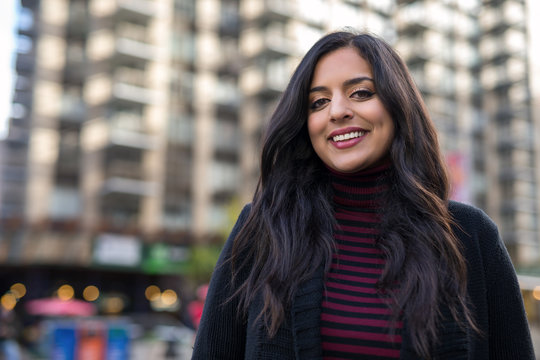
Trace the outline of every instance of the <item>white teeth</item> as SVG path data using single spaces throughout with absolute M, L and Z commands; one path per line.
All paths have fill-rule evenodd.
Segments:
M 361 131 L 355 131 L 357 132 L 353 132 L 345 134 L 335 136 L 331 139 L 335 142 L 347 140 L 363 136 L 365 132 Z

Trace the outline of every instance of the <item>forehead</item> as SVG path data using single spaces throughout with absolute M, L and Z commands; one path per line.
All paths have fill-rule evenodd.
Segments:
M 359 54 L 357 50 L 351 47 L 346 47 L 331 52 L 321 57 L 315 67 L 312 82 L 313 85 L 321 85 L 328 82 L 343 80 L 361 76 L 372 78 L 372 72 L 370 64 Z

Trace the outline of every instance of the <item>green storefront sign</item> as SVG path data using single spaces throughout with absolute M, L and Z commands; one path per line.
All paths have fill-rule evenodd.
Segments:
M 150 244 L 145 246 L 143 260 L 141 265 L 143 272 L 151 274 L 174 274 L 185 273 L 187 268 L 190 255 L 190 251 L 188 247 L 184 246 L 159 243 L 157 244 Z

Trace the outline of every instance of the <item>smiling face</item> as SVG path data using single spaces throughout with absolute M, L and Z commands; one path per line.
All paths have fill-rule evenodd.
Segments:
M 359 54 L 354 48 L 346 47 L 331 52 L 323 56 L 316 65 L 310 89 L 308 119 L 308 131 L 313 148 L 322 161 L 333 170 L 344 173 L 351 173 L 377 165 L 387 159 L 389 151 L 394 135 L 394 124 L 376 92 L 371 67 Z

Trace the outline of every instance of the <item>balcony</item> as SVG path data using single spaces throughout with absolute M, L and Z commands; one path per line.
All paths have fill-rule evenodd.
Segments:
M 113 78 L 113 95 L 117 100 L 140 104 L 155 104 L 158 99 L 158 93 L 157 91 L 146 88 L 146 80 L 144 71 L 139 69 L 124 67 L 119 67 L 115 72 Z
M 149 150 L 156 149 L 159 143 L 159 138 L 156 136 L 134 132 L 119 128 L 111 128 L 109 140 L 110 140 L 110 145 L 114 146 L 118 146 L 127 147 L 145 150 Z
M 136 86 L 119 82 L 114 84 L 113 89 L 113 95 L 116 100 L 122 102 L 127 103 L 146 104 L 144 105 L 153 104 L 157 103 L 158 93 L 155 91 Z
M 77 96 L 69 95 L 64 95 L 62 98 L 60 114 L 60 118 L 65 121 L 77 122 L 81 122 L 85 120 L 86 113 L 86 109 L 85 104 L 81 97 Z
M 121 22 L 117 27 L 116 49 L 117 55 L 120 59 L 124 58 L 129 59 L 138 59 L 146 61 L 155 59 L 156 48 L 149 43 L 147 32 L 148 32 L 147 27 L 126 22 Z
M 118 8 L 117 16 L 121 19 L 124 20 L 139 22 L 145 22 L 147 21 L 156 14 L 156 5 L 154 1 L 148 0 L 117 0 Z
M 77 218 L 80 214 L 82 208 L 80 195 L 76 187 L 68 187 L 56 186 L 52 192 L 49 207 L 49 216 L 54 219 L 70 219 Z
M 137 127 L 136 124 L 131 124 L 131 127 L 124 127 L 125 122 L 122 116 L 114 115 L 107 119 L 97 119 L 85 122 L 81 131 L 81 143 L 84 148 L 90 148 L 111 151 L 132 152 L 133 149 L 144 150 L 152 150 L 157 148 L 160 142 L 159 137 L 142 132 L 142 127 Z
M 252 57 L 260 56 L 266 59 L 292 56 L 298 53 L 299 49 L 295 41 L 288 37 L 285 30 L 282 25 L 283 24 L 275 23 L 263 29 L 255 28 L 246 31 L 241 35 L 240 47 L 245 55 Z
M 126 131 L 140 133 L 145 133 L 142 116 L 134 112 L 122 111 L 116 111 L 113 116 L 109 118 L 109 122 L 111 129 L 122 131 Z
M 145 71 L 141 69 L 130 67 L 121 66 L 116 69 L 114 73 L 114 80 L 117 82 L 139 87 L 146 87 L 146 78 Z
M 236 117 L 240 106 L 241 99 L 241 95 L 238 90 L 235 80 L 230 79 L 224 80 L 226 79 L 218 81 L 214 94 L 214 99 L 217 109 L 218 115 L 224 115 L 228 117 Z
M 238 186 L 240 183 L 240 170 L 237 165 L 225 162 L 215 162 L 210 165 L 210 181 L 209 185 L 213 194 L 214 198 L 219 197 L 224 199 L 233 195 L 238 190 Z
M 503 151 L 508 149 L 512 149 L 533 150 L 534 145 L 533 138 L 531 134 L 516 133 L 509 133 L 502 131 L 500 137 L 497 142 L 497 147 L 499 151 Z
M 479 18 L 482 28 L 488 31 L 499 33 L 510 27 L 523 27 L 526 22 L 525 8 L 521 1 L 515 0 L 508 0 L 503 3 L 502 6 L 498 5 L 492 6 L 483 6 Z
M 221 15 L 219 29 L 221 36 L 228 36 L 237 37 L 240 29 L 240 17 L 238 11 L 237 5 L 233 3 L 221 2 Z
M 237 76 L 237 75 L 242 67 L 242 63 L 239 51 L 238 37 L 235 39 L 224 39 L 220 41 L 221 49 L 221 60 L 219 66 L 218 72 L 223 75 Z
M 66 52 L 66 64 L 64 68 L 64 80 L 66 83 L 77 84 L 81 84 L 84 80 L 86 74 L 87 66 L 85 60 L 85 52 L 82 43 L 69 45 Z
M 34 53 L 30 53 L 26 54 L 19 53 L 18 52 L 17 57 L 15 64 L 15 69 L 17 73 L 22 75 L 25 74 L 32 73 L 34 72 L 35 62 L 35 55 Z
M 287 85 L 288 77 L 287 60 L 279 60 L 274 62 L 273 62 L 264 67 L 252 67 L 244 70 L 240 77 L 240 86 L 245 95 L 258 95 L 269 100 L 275 100 L 284 90 Z
M 19 167 L 23 168 L 27 164 L 28 160 L 27 151 L 26 149 L 21 149 L 13 148 L 9 147 L 9 144 L 6 144 L 2 149 L 3 154 L 2 155 L 2 164 L 5 170 L 7 166 L 12 166 Z
M 176 145 L 183 147 L 189 147 L 193 144 L 194 134 L 194 120 L 192 116 L 188 115 L 178 115 L 169 117 L 168 125 L 167 138 L 170 143 Z
M 28 119 L 24 119 L 12 119 L 12 122 L 10 126 L 7 138 L 4 140 L 9 147 L 14 146 L 28 146 L 30 134 L 28 128 L 29 126 L 26 121 Z M 17 126 L 14 124 L 14 120 L 20 121 L 22 123 Z M 10 152 L 12 151 L 10 148 Z
M 503 200 L 501 208 L 501 212 L 506 215 L 511 214 L 519 213 L 530 214 L 534 214 L 535 210 L 535 203 L 534 198 L 525 198 L 517 198 L 507 199 Z M 524 225 L 522 220 L 520 225 Z
M 56 164 L 56 173 L 57 177 L 70 178 L 78 178 L 80 170 L 80 159 L 78 151 L 78 148 L 70 146 L 66 146 L 61 148 L 57 163 Z
M 171 200 L 170 197 L 185 196 L 189 196 L 193 184 L 192 177 L 192 171 L 191 171 L 193 164 L 188 152 L 183 149 L 177 149 L 179 148 L 169 146 L 166 162 L 165 192 L 167 195 L 165 201 L 176 206 L 180 205 Z
M 284 0 L 260 0 L 257 2 L 245 2 L 240 10 L 242 17 L 248 21 L 259 22 L 266 20 L 285 20 L 291 18 L 296 17 L 297 10 L 295 2 Z
M 517 180 L 521 181 L 530 182 L 534 182 L 534 169 L 525 167 L 518 167 L 520 168 L 512 167 L 502 167 L 499 172 L 499 181 L 503 182 L 512 182 Z
M 298 53 L 296 42 L 288 38 L 282 34 L 276 33 L 270 30 L 265 32 L 265 51 L 271 55 L 275 54 L 279 56 L 290 56 Z
M 505 88 L 525 79 L 526 71 L 526 63 L 522 59 L 511 58 L 510 59 L 501 64 L 486 66 L 483 69 L 481 75 L 481 82 L 485 89 Z
M 101 214 L 102 212 L 101 226 L 109 231 L 126 231 L 126 229 L 136 227 L 137 218 L 140 210 L 140 204 L 141 196 L 139 193 L 108 191 L 105 187 L 101 201 Z
M 510 29 L 501 34 L 494 36 L 486 36 L 481 39 L 480 44 L 480 52 L 485 63 L 495 62 L 500 62 L 507 58 L 515 57 L 518 58 L 525 59 L 527 52 L 526 35 L 522 32 L 514 29 Z
M 33 99 L 33 93 L 30 91 L 25 90 L 23 91 L 16 91 L 14 92 L 12 102 L 13 100 L 13 104 L 22 104 L 22 105 L 30 107 L 32 103 Z M 13 108 L 11 111 L 13 112 Z
M 215 128 L 214 132 L 213 141 L 216 152 L 222 152 L 236 154 L 239 152 L 240 146 L 240 137 L 234 123 L 226 124 L 226 122 L 218 121 Z
M 430 29 L 435 28 L 439 29 L 445 22 L 435 23 L 443 17 L 444 6 L 441 4 L 435 3 L 433 4 L 422 1 L 414 1 L 402 5 L 400 11 L 397 12 L 396 21 L 398 31 L 402 33 L 417 34 Z
M 79 38 L 81 39 L 85 37 L 88 31 L 88 10 L 86 6 L 85 2 L 80 2 L 72 1 L 70 4 L 69 15 L 68 17 L 69 21 L 67 27 L 67 32 L 71 38 Z
M 156 48 L 154 46 L 140 42 L 127 38 L 118 38 L 116 42 L 116 50 L 117 56 L 119 60 L 126 60 L 137 59 L 145 61 L 149 61 L 155 59 Z
M 132 161 L 120 159 L 107 159 L 107 168 L 106 172 L 109 177 L 114 178 L 121 178 L 135 180 L 142 180 L 141 163 Z
M 148 181 L 129 179 L 130 178 L 114 177 L 109 177 L 103 184 L 102 191 L 102 195 L 117 193 L 122 194 L 140 196 L 156 196 L 159 194 L 159 190 L 160 186 L 156 183 Z

